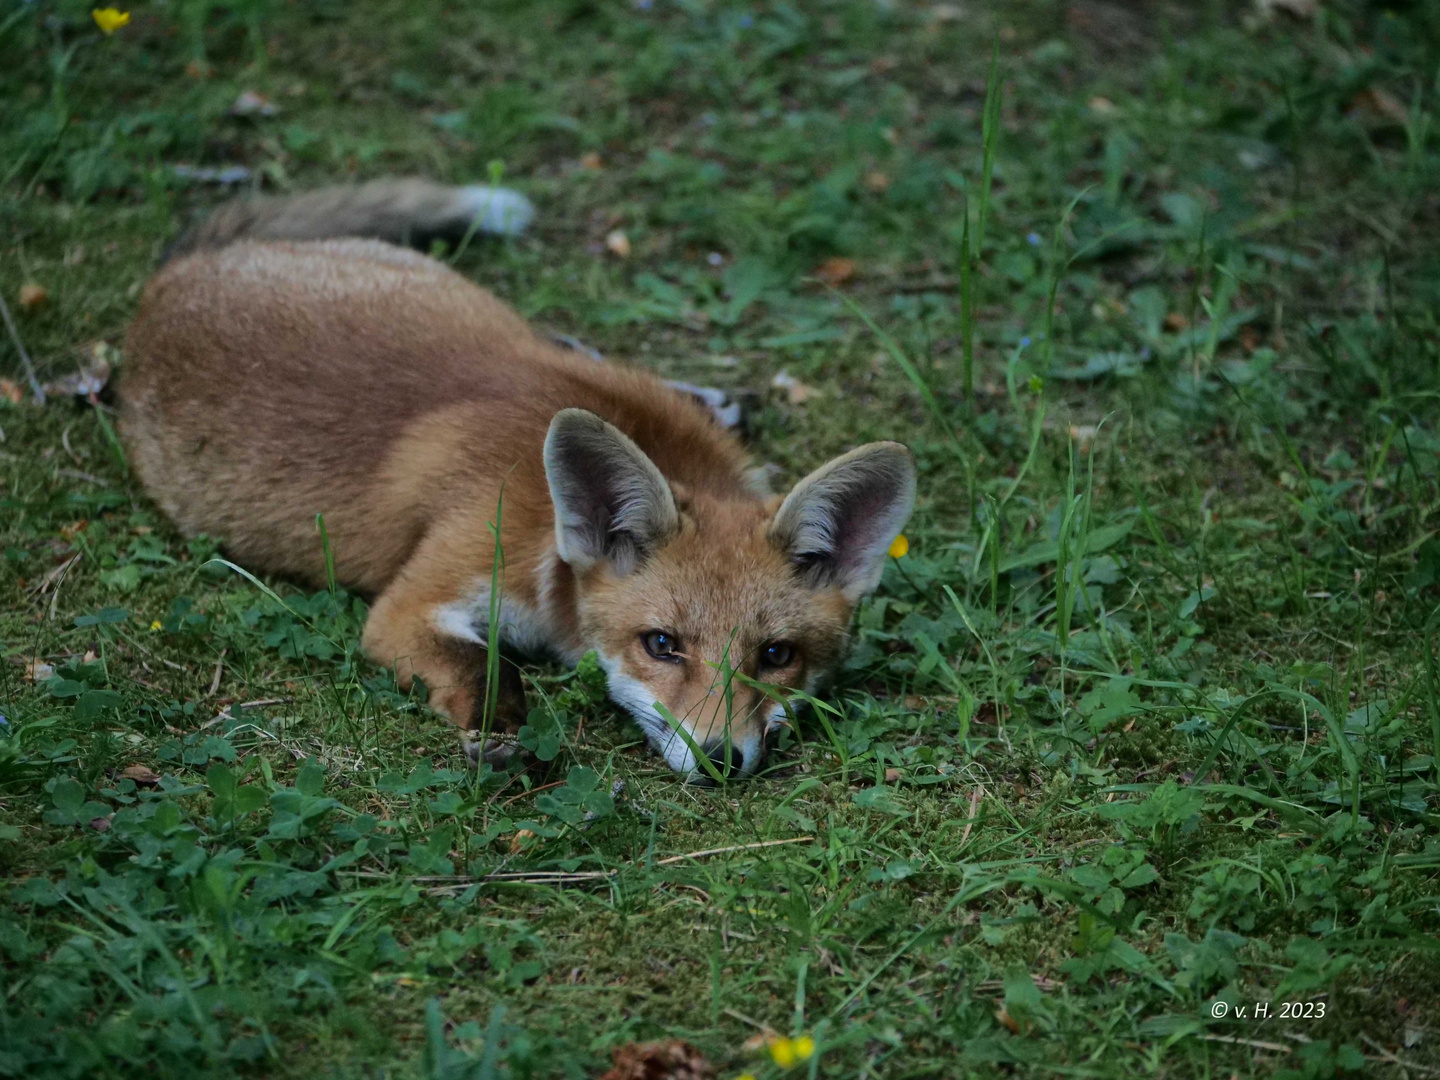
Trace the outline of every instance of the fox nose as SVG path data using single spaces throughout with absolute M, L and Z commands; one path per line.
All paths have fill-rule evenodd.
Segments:
M 728 747 L 728 767 L 730 775 L 737 775 L 741 772 L 744 763 L 743 754 L 737 746 L 731 743 Z M 726 771 L 727 761 L 727 746 L 723 743 L 708 750 L 708 756 L 724 776 Z

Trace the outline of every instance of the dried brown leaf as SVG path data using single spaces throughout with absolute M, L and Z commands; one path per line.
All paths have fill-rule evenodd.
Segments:
M 829 285 L 838 287 L 855 276 L 858 266 L 854 259 L 838 256 L 827 259 L 814 269 L 814 275 Z
M 136 763 L 128 766 L 119 773 L 121 778 L 129 779 L 139 785 L 157 785 L 161 779 L 159 775 L 146 766 Z
M 646 1043 L 628 1043 L 616 1048 L 612 1053 L 613 1067 L 601 1076 L 600 1080 L 714 1080 L 717 1074 L 714 1066 L 695 1048 L 682 1040 L 670 1039 Z
M 27 679 L 33 682 L 41 682 L 53 675 L 53 666 L 37 657 L 26 659 L 24 663 L 24 672 Z
M 605 238 L 605 246 L 612 253 L 621 258 L 628 258 L 632 250 L 631 242 L 623 230 L 616 229 L 608 233 Z
M 267 95 L 253 90 L 245 90 L 236 99 L 229 109 L 230 114 L 234 116 L 257 116 L 268 117 L 274 115 L 279 111 Z
M 1318 0 L 1256 0 L 1256 10 L 1263 16 L 1268 17 L 1279 11 L 1299 19 L 1309 19 L 1315 15 L 1318 7 Z
M 786 391 L 789 402 L 793 405 L 802 405 L 814 398 L 823 396 L 823 391 L 808 385 L 795 378 L 786 371 L 782 370 L 772 378 L 772 386 Z

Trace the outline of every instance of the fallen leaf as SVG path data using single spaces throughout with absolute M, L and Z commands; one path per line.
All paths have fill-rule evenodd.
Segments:
M 1115 111 L 1116 105 L 1109 99 L 1102 96 L 1094 96 L 1088 103 L 1089 109 L 1098 115 L 1107 115 Z
M 1256 0 L 1256 9 L 1263 16 L 1267 17 L 1278 11 L 1282 11 L 1298 19 L 1309 19 L 1315 15 L 1318 5 L 1318 0 Z
M 814 269 L 814 275 L 829 285 L 837 287 L 854 277 L 857 270 L 857 264 L 854 259 L 838 256 L 827 259 Z
M 886 173 L 877 170 L 866 174 L 863 181 L 865 186 L 873 192 L 884 192 L 891 184 L 891 179 Z
M 1178 312 L 1169 312 L 1164 319 L 1164 325 L 1165 329 L 1173 332 L 1177 332 L 1187 328 L 1190 324 L 1188 319 L 1183 315 Z
M 536 835 L 534 831 L 527 829 L 520 829 L 513 835 L 510 845 L 510 850 L 511 854 L 517 854 L 524 850 L 530 840 L 534 839 Z
M 19 404 L 23 398 L 23 392 L 18 383 L 7 379 L 0 379 L 0 398 L 4 398 L 14 404 Z
M 600 1080 L 714 1080 L 717 1074 L 714 1066 L 695 1048 L 682 1040 L 670 1039 L 646 1043 L 628 1043 L 614 1049 L 612 1053 L 613 1068 L 602 1075 Z
M 1409 121 L 1409 115 L 1405 105 L 1395 96 L 1384 89 L 1372 86 L 1361 90 L 1352 101 L 1351 107 L 1352 111 L 1366 112 L 1400 126 L 1405 126 Z
M 38 658 L 31 658 L 24 662 L 25 677 L 33 682 L 41 682 L 53 676 L 53 666 Z
M 605 245 L 607 249 L 620 258 L 629 258 L 632 248 L 629 238 L 623 230 L 616 229 L 608 233 L 605 238 Z
M 121 771 L 120 777 L 128 779 L 140 785 L 156 785 L 161 780 L 160 775 L 144 765 L 138 764 L 131 764 Z
M 582 155 L 579 161 L 580 167 L 587 170 L 596 171 L 600 170 L 605 166 L 602 157 L 598 152 L 591 151 Z
M 778 1036 L 776 1032 L 767 1028 L 747 1038 L 740 1049 L 748 1054 L 756 1054 L 765 1050 Z
M 772 378 L 771 385 L 776 388 L 786 390 L 789 402 L 793 405 L 801 405 L 814 398 L 823 396 L 823 391 L 805 384 L 791 375 L 786 371 L 782 370 Z
M 891 767 L 885 770 L 884 777 L 886 783 L 897 783 L 903 776 L 902 769 Z
M 91 819 L 88 823 L 91 829 L 98 832 L 104 832 L 108 831 L 111 825 L 111 820 L 109 816 L 99 816 Z
M 260 116 L 267 117 L 275 115 L 278 111 L 277 107 L 273 104 L 268 96 L 253 90 L 245 90 L 236 99 L 229 109 L 230 116 Z
M 1008 1012 L 1002 1005 L 994 1013 L 996 1020 L 1013 1034 L 1018 1034 L 1020 1031 L 1020 1025 Z
M 23 310 L 29 310 L 45 304 L 49 298 L 48 291 L 40 284 L 31 282 L 22 285 L 18 294 L 18 306 Z

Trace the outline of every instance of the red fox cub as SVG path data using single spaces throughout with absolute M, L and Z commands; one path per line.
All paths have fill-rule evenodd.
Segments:
M 484 713 L 496 507 L 503 493 L 500 642 L 520 654 L 548 654 L 571 664 L 593 649 L 608 675 L 609 689 L 675 771 L 694 775 L 697 747 L 726 771 L 752 773 L 763 760 L 767 733 L 785 718 L 781 704 L 742 680 L 722 678 L 724 667 L 771 686 L 814 690 L 842 656 L 855 603 L 877 586 L 889 548 L 913 509 L 915 478 L 910 451 L 893 441 L 863 445 L 818 468 L 782 499 L 762 492 L 737 441 L 696 402 L 647 373 L 589 359 L 540 337 L 508 306 L 432 258 L 376 239 L 316 239 L 327 236 L 408 238 L 464 232 L 477 212 L 472 190 L 403 180 L 242 204 L 191 235 L 148 285 L 127 340 L 119 425 L 134 466 L 152 496 L 184 532 L 210 534 L 246 567 L 319 585 L 327 578 L 315 517 L 323 513 L 338 581 L 375 598 L 362 639 L 367 656 L 394 669 L 401 687 L 423 678 L 433 707 L 464 729 L 476 729 Z M 513 734 L 524 721 L 524 691 L 516 668 L 501 664 L 496 728 Z

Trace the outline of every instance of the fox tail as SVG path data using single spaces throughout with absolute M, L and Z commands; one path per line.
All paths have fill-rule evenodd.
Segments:
M 401 245 L 425 247 L 434 239 L 458 239 L 472 232 L 513 236 L 523 232 L 534 218 L 534 207 L 524 195 L 511 189 L 480 185 L 449 186 L 422 179 L 379 180 L 359 185 L 327 187 L 299 194 L 243 198 L 226 203 L 182 234 L 166 254 L 167 259 L 204 249 L 218 248 L 241 239 L 276 240 L 304 240 L 349 237 L 378 239 Z

